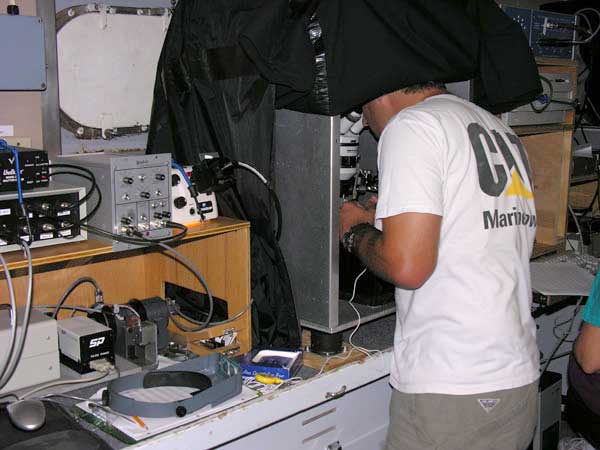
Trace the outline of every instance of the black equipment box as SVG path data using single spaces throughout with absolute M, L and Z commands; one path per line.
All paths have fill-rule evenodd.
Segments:
M 49 182 L 49 170 L 48 166 L 49 162 L 47 152 L 43 150 L 29 149 L 16 147 L 19 155 L 19 166 L 21 173 L 22 190 L 48 186 Z M 17 187 L 16 162 L 12 151 L 5 150 L 0 152 L 0 192 L 17 191 Z
M 25 207 L 27 211 L 29 222 L 23 217 L 16 192 L 0 193 L 0 252 L 6 252 L 20 249 L 19 240 L 26 240 L 32 248 L 70 242 L 79 241 L 87 239 L 87 232 L 79 226 L 80 220 L 86 216 L 86 204 L 80 200 L 85 196 L 86 191 L 84 187 L 65 186 L 53 182 L 50 186 L 29 190 L 23 194 Z

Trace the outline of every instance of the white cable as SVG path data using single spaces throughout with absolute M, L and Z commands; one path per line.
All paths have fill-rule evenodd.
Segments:
M 597 15 L 599 20 L 599 24 L 589 37 L 584 40 L 580 41 L 573 41 L 574 44 L 586 44 L 591 42 L 600 30 L 600 11 L 594 8 L 583 8 L 575 12 L 575 15 L 585 17 L 586 21 L 590 27 L 591 31 L 591 24 L 589 20 L 581 13 L 590 11 L 593 12 Z
M 106 377 L 110 373 L 110 369 L 109 371 L 102 372 L 98 375 L 94 377 L 77 379 L 69 380 L 59 380 L 52 382 L 47 383 L 36 388 L 26 393 L 19 396 L 19 399 L 22 400 L 40 391 L 42 391 L 51 387 L 74 384 L 79 384 L 89 382 L 93 382 L 98 381 Z
M 241 167 L 245 168 L 250 171 L 258 177 L 264 184 L 269 185 L 268 181 L 257 169 L 250 165 L 245 163 L 241 162 L 238 161 L 236 164 Z
M 357 346 L 352 342 L 352 338 L 358 330 L 361 324 L 361 316 L 359 312 L 352 302 L 354 301 L 356 293 L 357 284 L 359 279 L 366 273 L 367 269 L 365 268 L 357 275 L 354 281 L 352 295 L 348 302 L 357 315 L 358 319 L 357 324 L 351 333 L 349 337 L 349 343 L 351 347 L 356 349 L 362 353 L 367 354 L 365 355 L 370 356 L 369 351 L 361 347 Z
M 582 232 L 578 219 L 575 214 L 570 204 L 569 203 L 568 208 L 575 222 L 577 230 L 578 230 L 579 238 L 579 254 L 583 254 L 583 243 Z
M 21 241 L 20 245 L 21 245 L 27 258 L 28 266 L 28 276 L 27 295 L 23 321 L 21 325 L 17 340 L 17 351 L 12 354 L 7 370 L 0 379 L 0 389 L 2 389 L 8 382 L 11 378 L 21 357 L 27 334 L 32 306 L 33 280 L 32 258 L 30 250 L 28 245 L 25 241 Z
M 18 320 L 17 307 L 12 278 L 4 257 L 0 253 L 0 262 L 3 268 L 7 282 L 10 301 L 10 309 L 11 331 L 7 347 L 7 351 L 0 365 L 0 379 L 2 379 L 8 368 L 11 356 L 14 350 L 15 340 L 18 327 Z
M 112 305 L 112 306 L 125 309 L 130 311 L 131 312 L 141 320 L 141 317 L 139 313 L 133 308 L 129 305 L 123 304 L 114 304 L 116 305 Z
M 353 304 L 355 297 L 358 280 L 367 272 L 367 268 L 364 268 L 356 277 L 354 281 L 352 296 L 348 302 L 357 315 L 358 319 L 357 324 L 349 336 L 349 343 L 351 348 L 347 355 L 343 356 L 339 355 L 330 356 L 326 358 L 317 374 L 317 376 L 322 374 L 328 363 L 333 359 L 340 359 L 344 361 L 350 357 L 353 351 L 358 351 L 371 358 L 373 353 L 383 356 L 383 352 L 379 350 L 372 350 L 356 345 L 351 340 L 361 325 L 361 316 L 357 308 Z

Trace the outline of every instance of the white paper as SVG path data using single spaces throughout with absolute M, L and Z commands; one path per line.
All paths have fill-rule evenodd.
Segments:
M 14 135 L 14 126 L 12 125 L 0 125 L 0 137 L 13 137 Z
M 144 429 L 140 425 L 131 422 L 126 419 L 98 409 L 92 409 L 88 406 L 88 402 L 83 402 L 76 404 L 79 408 L 107 422 L 133 439 L 138 441 L 172 429 L 233 407 L 256 398 L 258 393 L 242 385 L 242 392 L 237 396 L 213 407 L 209 406 L 196 411 L 181 418 L 177 417 L 159 418 L 150 418 L 139 416 L 148 429 Z M 189 393 L 195 389 L 174 387 L 159 387 L 161 388 L 141 389 L 136 392 L 128 391 L 130 396 L 139 400 L 150 401 L 172 401 L 176 399 L 189 397 Z M 102 389 L 95 394 L 90 400 L 100 402 Z
M 556 295 L 587 296 L 591 289 L 595 276 L 585 269 L 580 267 L 574 261 L 566 261 L 564 262 L 543 262 L 530 264 L 531 271 L 532 289 L 544 295 Z

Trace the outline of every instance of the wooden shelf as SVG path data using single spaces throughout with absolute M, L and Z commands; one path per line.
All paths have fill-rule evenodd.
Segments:
M 34 269 L 33 281 L 35 305 L 54 305 L 71 283 L 81 277 L 92 277 L 101 286 L 106 304 L 125 303 L 132 299 L 141 299 L 153 297 L 165 298 L 167 282 L 198 292 L 205 292 L 204 287 L 189 269 L 155 245 L 132 250 L 113 252 L 111 243 L 91 239 L 86 241 L 32 249 Z M 250 302 L 250 224 L 245 221 L 221 217 L 202 224 L 190 226 L 187 236 L 174 244 L 179 252 L 192 261 L 204 276 L 214 296 L 227 301 L 227 313 L 230 318 L 245 310 Z M 197 333 L 183 333 L 171 326 L 171 331 L 181 335 L 185 341 L 194 341 L 224 335 L 229 328 L 237 331 L 237 340 L 235 346 L 216 351 L 229 351 L 233 354 L 245 353 L 251 349 L 251 315 L 249 311 L 229 323 L 211 326 Z M 18 305 L 23 306 L 26 296 L 28 276 L 22 251 L 7 253 Z M 84 284 L 69 296 L 65 305 L 92 306 L 95 300 L 93 286 Z M 0 297 L 8 298 L 7 282 L 0 282 Z M 58 317 L 66 317 L 71 312 L 63 311 Z
M 112 244 L 104 241 L 100 241 L 92 238 L 85 241 L 70 243 L 32 249 L 33 266 L 40 266 L 109 254 L 113 253 Z M 203 223 L 188 226 L 188 234 L 181 241 L 203 238 L 246 228 L 250 226 L 248 222 L 224 217 L 220 217 Z M 9 270 L 27 268 L 27 262 L 24 257 L 23 252 L 19 251 L 8 252 L 3 255 L 7 261 Z M 126 252 L 142 252 L 147 248 L 141 248 L 138 250 L 130 250 Z M 0 266 L 0 274 L 2 269 Z
M 536 57 L 535 59 L 538 65 L 545 66 L 560 66 L 573 67 L 577 67 L 577 61 L 569 59 L 551 58 Z
M 556 132 L 573 131 L 573 125 L 560 124 L 535 125 L 525 126 L 513 126 L 511 127 L 515 132 L 518 136 L 525 136 Z
M 565 245 L 562 240 L 559 244 L 551 245 L 537 243 L 534 243 L 534 247 L 532 252 L 531 259 L 535 259 L 541 256 L 559 252 L 559 251 L 564 250 Z

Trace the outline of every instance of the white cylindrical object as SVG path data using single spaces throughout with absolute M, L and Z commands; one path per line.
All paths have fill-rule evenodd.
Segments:
M 341 118 L 340 125 L 340 134 L 343 135 L 347 133 L 351 128 L 354 125 L 358 122 L 361 122 L 362 116 L 363 115 L 357 112 L 353 111 Z
M 360 120 L 353 124 L 349 130 L 350 133 L 357 135 L 364 129 L 364 126 L 362 122 L 362 115 Z

